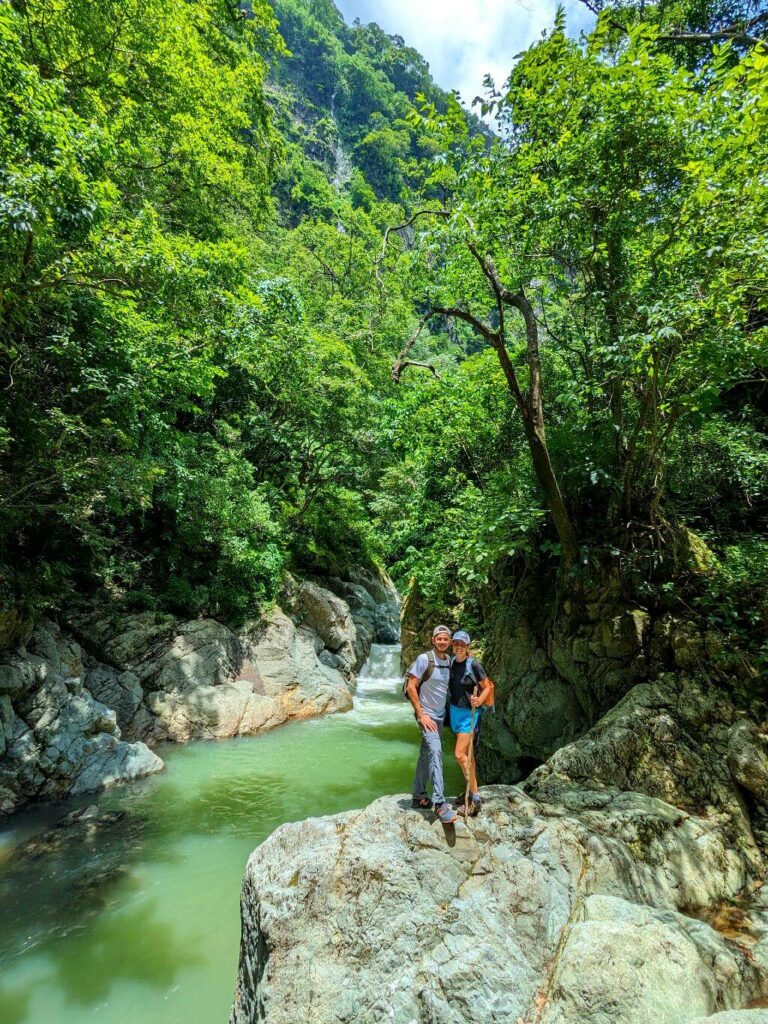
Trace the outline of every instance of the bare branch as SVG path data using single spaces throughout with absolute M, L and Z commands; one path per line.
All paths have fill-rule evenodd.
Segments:
M 743 31 L 727 29 L 719 32 L 676 32 L 657 36 L 657 41 L 684 43 L 709 43 L 721 41 L 729 41 L 748 46 L 756 46 L 762 42 L 761 38 Z
M 393 366 L 392 377 L 395 382 L 399 383 L 402 372 L 408 366 L 427 369 L 432 373 L 437 380 L 440 380 L 440 375 L 432 364 L 408 359 L 400 360 Z
M 413 224 L 421 216 L 434 216 L 446 218 L 450 216 L 449 211 L 442 209 L 432 209 L 426 208 L 415 211 L 406 221 L 401 224 L 388 226 L 385 231 L 383 239 L 381 252 L 375 261 L 375 275 L 379 290 L 381 304 L 383 305 L 386 297 L 385 287 L 381 273 L 381 266 L 385 257 L 390 234 L 401 231 Z
M 434 311 L 431 311 L 420 318 L 419 324 L 416 331 L 408 340 L 398 356 L 392 368 L 392 377 L 395 382 L 399 382 L 402 370 L 407 365 L 416 365 L 408 357 L 427 323 L 433 315 L 435 315 Z
M 501 339 L 499 333 L 484 323 L 472 314 L 465 311 L 457 307 L 447 307 L 433 306 L 433 313 L 459 319 L 469 324 L 491 344 L 496 348 L 499 344 Z

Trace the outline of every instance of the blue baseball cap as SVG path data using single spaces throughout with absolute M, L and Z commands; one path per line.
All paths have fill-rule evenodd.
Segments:
M 452 640 L 464 643 L 468 645 L 471 643 L 471 637 L 465 630 L 460 630 L 453 634 Z

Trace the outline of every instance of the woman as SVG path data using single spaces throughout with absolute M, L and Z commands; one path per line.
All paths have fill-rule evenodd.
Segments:
M 492 684 L 479 661 L 469 654 L 471 639 L 467 631 L 459 630 L 452 637 L 454 656 L 451 664 L 449 680 L 450 726 L 456 737 L 455 756 L 469 785 L 470 802 L 467 813 L 474 815 L 478 814 L 481 806 L 472 747 L 473 731 L 488 699 Z M 461 796 L 458 804 L 463 804 L 465 797 Z

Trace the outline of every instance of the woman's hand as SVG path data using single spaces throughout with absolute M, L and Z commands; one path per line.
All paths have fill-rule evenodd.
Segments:
M 471 707 L 476 708 L 482 704 L 483 696 L 481 695 L 472 695 L 469 699 Z

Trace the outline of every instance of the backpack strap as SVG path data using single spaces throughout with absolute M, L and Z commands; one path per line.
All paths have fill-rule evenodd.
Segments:
M 428 665 L 426 670 L 419 682 L 419 687 L 425 682 L 429 680 L 434 672 L 435 668 L 435 659 L 434 650 L 432 649 L 427 652 Z
M 427 668 L 422 676 L 417 682 L 417 692 L 419 692 L 422 685 L 425 682 L 431 677 L 436 667 L 434 651 L 430 649 L 426 654 L 428 662 Z M 402 688 L 403 695 L 407 697 L 407 688 L 410 674 L 406 673 L 403 679 Z

